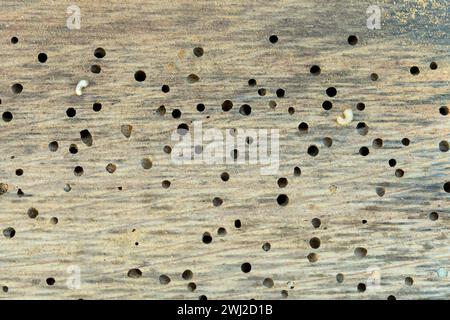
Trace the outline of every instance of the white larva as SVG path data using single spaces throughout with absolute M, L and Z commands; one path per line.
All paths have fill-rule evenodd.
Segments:
M 353 118 L 353 113 L 351 109 L 346 109 L 343 113 L 343 114 L 338 116 L 337 119 L 337 123 L 342 126 L 347 126 L 352 122 Z
M 82 89 L 87 87 L 89 84 L 90 83 L 86 80 L 80 80 L 77 85 L 75 90 L 77 95 L 80 96 L 82 95 Z

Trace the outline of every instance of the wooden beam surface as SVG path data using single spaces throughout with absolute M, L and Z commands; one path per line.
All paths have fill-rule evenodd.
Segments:
M 447 1 L 310 1 L 300 0 L 260 1 L 155 1 L 133 0 L 111 1 L 1 1 L 0 58 L 0 232 L 0 299 L 388 299 L 446 299 L 450 293 L 449 213 L 450 165 L 448 149 L 449 131 L 449 10 Z M 180 124 L 187 124 L 191 136 L 195 121 L 205 130 L 279 129 L 279 170 L 273 174 L 261 175 L 262 164 L 215 163 L 175 164 L 167 146 L 174 148 L 173 133 Z M 381 9 L 381 29 L 367 28 L 368 9 L 372 4 Z M 80 29 L 69 29 L 65 20 L 75 12 L 66 9 L 73 4 L 80 9 Z M 353 110 L 353 121 L 347 126 L 339 126 L 335 120 L 347 109 Z M 90 82 L 79 97 L 74 91 L 80 79 Z M 289 197 L 286 206 L 276 202 L 280 194 Z M 315 157 L 307 153 L 312 144 L 319 150 Z M 233 108 L 224 112 L 222 105 L 230 99 Z M 336 88 L 336 96 L 327 96 L 326 88 Z M 220 177 L 225 171 L 230 176 L 226 182 Z

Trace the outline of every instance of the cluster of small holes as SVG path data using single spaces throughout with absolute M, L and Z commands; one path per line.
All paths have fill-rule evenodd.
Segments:
M 87 128 L 79 132 L 81 140 L 88 147 L 93 145 L 93 137 Z M 253 109 L 249 104 L 245 103 L 239 107 L 239 114 L 245 116 L 251 115 Z M 276 201 L 279 206 L 287 206 L 289 202 L 289 196 L 283 193 L 277 196 Z M 363 136 L 367 135 L 369 130 L 367 124 L 363 122 L 359 122 L 356 127 L 357 132 Z M 318 250 L 321 246 L 321 240 L 317 237 L 310 237 L 309 242 L 310 249 Z M 358 246 L 354 251 L 354 257 L 363 258 L 367 256 L 367 249 Z M 146 72 L 139 70 L 134 73 L 134 77 L 137 82 L 144 82 L 146 78 Z M 16 233 L 14 227 L 3 228 L 3 235 L 7 238 L 13 238 Z M 319 148 L 315 145 L 310 145 L 307 150 L 308 155 L 315 158 L 319 153 Z M 131 278 L 142 278 L 142 271 L 138 269 L 130 269 L 127 275 Z M 383 147 L 384 143 L 382 138 L 376 138 L 372 140 L 372 149 L 379 149 Z M 10 86 L 13 94 L 21 94 L 24 88 L 19 82 Z M 214 241 L 210 232 L 203 232 L 202 239 L 203 244 L 210 244 Z M 30 219 L 36 219 L 40 213 L 36 208 L 32 207 L 27 210 L 27 214 Z M 227 112 L 232 110 L 234 103 L 226 99 L 222 104 L 222 111 Z M 152 160 L 144 157 L 141 161 L 142 168 L 147 170 L 152 168 Z M 277 184 L 280 189 L 288 187 L 288 179 L 284 177 L 277 178 Z M 104 58 L 107 52 L 102 48 L 96 48 L 93 55 L 98 59 Z M 125 137 L 130 138 L 132 125 L 122 125 L 121 131 Z M 438 145 L 440 152 L 447 152 L 450 144 L 445 140 L 441 140 Z M 300 133 L 307 133 L 309 129 L 308 123 L 301 121 L 297 128 Z M 167 275 L 163 274 L 159 276 L 159 284 L 166 285 L 170 283 L 172 279 Z M 197 74 L 189 74 L 186 79 L 188 83 L 193 84 L 201 80 Z M 182 135 L 189 131 L 189 127 L 185 122 L 177 127 L 177 132 Z M 309 262 L 313 263 L 319 261 L 319 256 L 317 252 L 312 252 L 307 255 Z M 322 71 L 319 65 L 312 65 L 309 72 L 315 76 L 320 75 Z M 329 87 L 324 92 L 331 99 L 337 95 L 337 88 Z M 246 274 L 252 271 L 252 265 L 248 262 L 241 264 L 241 271 Z M 262 285 L 267 288 L 272 288 L 274 284 L 273 278 L 263 278 Z M 181 276 L 183 280 L 190 280 L 194 277 L 192 270 L 185 270 Z M 323 137 L 322 142 L 324 147 L 330 148 L 333 143 L 332 137 Z M 332 110 L 333 104 L 329 99 L 322 102 L 322 108 L 327 111 Z M 108 173 L 113 174 L 117 169 L 117 165 L 113 163 L 108 163 L 105 168 Z M 53 141 L 48 144 L 48 149 L 52 152 L 56 152 L 59 147 L 58 141 Z M 286 89 L 278 88 L 275 92 L 276 97 L 280 99 L 286 97 Z M 205 54 L 202 47 L 195 47 L 193 51 L 194 56 L 199 58 Z M 323 222 L 318 218 L 312 218 L 311 225 L 316 229 L 320 228 Z M 358 44 L 358 38 L 354 35 L 350 35 L 347 40 L 349 45 L 354 46 Z M 3 121 L 9 122 L 14 118 L 10 111 L 5 111 L 2 116 Z M 38 53 L 38 61 L 44 65 L 48 59 L 47 53 Z M 95 74 L 101 73 L 102 68 L 97 64 L 90 65 L 90 71 Z M 226 227 L 218 227 L 216 236 L 223 237 L 227 235 Z M 369 147 L 363 146 L 358 149 L 361 156 L 369 156 Z M 75 166 L 73 171 L 76 177 L 83 175 L 84 169 L 80 166 Z M 212 201 L 214 208 L 223 205 L 223 200 L 216 196 Z M 179 109 L 172 109 L 172 116 L 175 120 L 181 118 L 182 114 Z M 70 118 L 76 117 L 76 110 L 71 107 L 66 110 L 66 115 Z M 385 187 L 376 186 L 376 194 L 382 198 L 385 194 Z M 229 172 L 221 172 L 220 178 L 224 183 L 230 180 Z M 98 112 L 102 110 L 102 105 L 99 101 L 92 104 L 93 111 Z M 415 76 L 421 74 L 418 66 L 411 66 L 410 73 Z M 438 220 L 439 216 L 438 212 L 431 212 L 428 216 L 429 220 L 434 221 Z M 447 106 L 441 106 L 438 112 L 443 116 L 449 115 Z M 261 247 L 264 252 L 271 251 L 271 243 L 264 242 Z M 278 36 L 272 34 L 268 40 L 272 45 L 279 42 Z M 70 144 L 69 153 L 78 154 L 78 148 L 76 144 Z M 397 168 L 394 175 L 399 178 L 403 177 L 405 173 L 403 169 Z M 188 282 L 187 289 L 192 292 L 198 288 L 194 282 Z M 345 282 L 343 273 L 337 273 L 336 280 L 339 284 Z M 406 277 L 404 281 L 406 286 L 412 286 L 414 282 L 413 277 Z M 358 283 L 357 288 L 358 293 L 366 291 L 365 283 Z M 356 104 L 357 111 L 364 111 L 366 106 L 362 101 Z M 195 108 L 199 112 L 204 112 L 206 108 L 203 103 L 198 103 Z M 161 116 L 165 115 L 167 109 L 161 105 L 156 111 Z M 171 186 L 170 180 L 163 180 L 161 184 L 162 188 L 167 189 Z M 293 176 L 301 176 L 301 167 L 294 167 Z M 248 86 L 255 87 L 259 84 L 253 78 L 248 80 Z M 170 93 L 169 85 L 163 84 L 160 89 L 164 93 Z M 259 88 L 257 92 L 259 96 L 265 96 L 268 91 L 264 88 Z M 269 107 L 274 109 L 278 106 L 276 100 L 269 100 Z M 172 153 L 172 148 L 166 144 L 162 150 L 167 154 Z M 373 81 L 379 80 L 378 73 L 371 73 L 369 78 Z M 450 182 L 445 182 L 443 188 L 445 192 L 450 193 Z M 46 283 L 52 287 L 56 282 L 54 278 L 47 278 Z M 401 142 L 403 146 L 409 146 L 411 141 L 407 138 L 403 138 Z M 395 167 L 398 162 L 394 159 L 389 159 L 388 163 L 390 167 Z M 235 229 L 240 229 L 242 225 L 238 218 L 234 223 Z M 430 62 L 430 70 L 436 70 L 438 66 L 436 62 Z M 49 222 L 54 225 L 58 224 L 58 217 L 52 217 Z M 282 298 L 287 298 L 289 293 L 285 290 L 281 290 Z M 292 116 L 295 112 L 295 108 L 289 106 L 288 113 Z M 17 176 L 22 176 L 24 172 L 20 168 L 15 171 Z M 67 184 L 63 189 L 67 192 L 71 191 L 71 186 Z M 12 37 L 10 43 L 17 44 L 19 39 Z M 208 298 L 202 294 L 199 299 L 204 301 Z M 237 150 L 233 150 L 234 159 L 237 159 Z M 8 287 L 3 286 L 3 291 L 8 293 Z M 367 220 L 362 220 L 363 224 L 367 224 Z M 392 295 L 387 299 L 396 299 Z M 246 143 L 251 144 L 250 139 Z M 120 191 L 123 187 L 118 187 Z

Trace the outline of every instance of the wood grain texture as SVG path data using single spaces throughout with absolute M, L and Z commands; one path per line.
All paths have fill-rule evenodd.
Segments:
M 81 30 L 68 30 L 66 9 L 73 1 L 3 1 L 1 5 L 0 113 L 12 112 L 12 122 L 0 121 L 0 182 L 9 187 L 0 197 L 0 229 L 15 228 L 13 239 L 0 235 L 0 286 L 8 286 L 8 292 L 0 291 L 0 299 L 197 299 L 203 295 L 210 299 L 281 299 L 286 290 L 289 299 L 385 299 L 392 294 L 398 299 L 447 299 L 450 291 L 449 278 L 437 275 L 438 268 L 450 269 L 449 239 L 449 195 L 442 186 L 450 180 L 448 152 L 440 151 L 439 142 L 449 140 L 449 117 L 440 114 L 439 107 L 449 105 L 449 41 L 450 27 L 448 1 L 326 1 L 285 0 L 275 1 L 76 1 L 81 10 Z M 280 130 L 280 167 L 278 175 L 262 176 L 258 165 L 174 165 L 162 148 L 173 145 L 170 136 L 180 123 L 202 120 L 204 128 L 275 128 Z M 368 30 L 366 8 L 373 3 L 382 9 L 382 29 Z M 66 285 L 71 265 L 81 269 L 81 288 L 72 290 Z M 355 117 L 350 127 L 338 127 L 335 117 L 352 107 Z M 82 96 L 75 95 L 75 86 L 81 78 L 91 81 Z M 86 129 L 93 135 L 92 147 L 82 143 L 79 132 Z M 251 104 L 252 114 L 244 117 L 238 112 L 241 104 Z M 280 193 L 289 196 L 288 206 L 278 206 L 276 199 Z M 146 72 L 146 81 L 137 83 L 133 76 L 138 69 Z M 380 287 L 370 285 L 373 270 L 379 270 Z M 370 131 L 363 136 L 355 129 L 359 122 L 366 123 Z M 229 99 L 235 106 L 228 113 L 221 110 L 222 101 Z M 312 158 L 306 151 L 311 144 L 319 146 L 319 154 Z M 97 60 L 93 51 L 99 47 L 106 49 L 106 57 Z M 327 87 L 336 87 L 337 96 L 329 99 L 324 92 Z M 310 248 L 310 239 L 317 236 L 322 243 L 318 249 Z M 279 177 L 288 178 L 288 185 L 280 190 L 276 182 Z M 367 256 L 358 258 L 353 251 L 359 247 L 367 249 Z M 22 93 L 14 94 L 10 87 L 17 82 L 23 85 Z M 152 169 L 142 169 L 141 159 L 151 158 Z M 209 244 L 202 243 L 203 232 L 209 232 L 214 240 Z M 126 274 L 137 267 L 143 275 L 134 279 Z M 120 130 L 123 125 L 133 126 L 129 139 Z M 308 132 L 301 134 L 297 128 L 302 121 L 308 123 Z M 248 262 L 253 266 L 250 273 L 241 272 L 241 264 Z M 197 74 L 201 80 L 192 84 L 187 81 L 188 74 Z M 202 58 L 192 54 L 195 46 L 205 49 Z M 310 74 L 311 65 L 320 65 L 320 76 Z M 358 36 L 358 45 L 348 45 L 348 35 Z M 181 275 L 187 269 L 193 272 L 192 280 L 184 280 Z M 371 146 L 375 138 L 383 139 L 382 149 Z M 89 71 L 93 63 L 102 67 L 99 75 Z M 76 177 L 72 170 L 81 165 L 85 174 Z M 44 51 L 49 59 L 41 64 L 36 57 Z M 358 154 L 362 145 L 370 149 L 368 157 Z M 328 112 L 321 107 L 326 99 L 334 105 Z M 59 149 L 51 153 L 48 144 L 57 140 Z M 332 147 L 324 147 L 322 138 L 332 137 Z M 39 211 L 33 220 L 26 213 L 32 207 Z M 170 284 L 160 284 L 160 275 L 170 276 Z M 75 107 L 77 116 L 69 118 L 65 110 Z M 274 279 L 271 289 L 263 285 L 264 278 Z M 419 66 L 420 75 L 411 75 L 410 66 Z M 105 168 L 110 162 L 117 166 L 112 175 Z M 231 177 L 224 183 L 219 175 L 226 170 Z M 314 252 L 319 258 L 312 264 L 306 256 Z M 175 120 L 170 113 L 178 108 L 183 114 Z M 224 199 L 220 207 L 213 206 L 213 197 Z M 314 228 L 310 221 L 315 218 L 322 220 L 319 228 Z M 168 112 L 162 116 L 155 111 L 163 104 Z M 100 101 L 102 110 L 94 113 L 92 104 Z M 77 144 L 78 154 L 69 153 L 70 144 Z M 284 99 L 275 95 L 278 88 L 286 90 Z M 368 285 L 365 293 L 357 290 L 359 282 Z M 194 293 L 187 290 L 189 281 L 197 284 Z M 377 186 L 386 189 L 383 197 L 376 195 Z M 278 35 L 278 43 L 269 43 L 269 35 Z M 404 177 L 395 177 L 395 169 L 404 169 Z M 171 182 L 170 189 L 161 188 L 163 179 Z M 357 102 L 366 103 L 363 112 L 356 109 Z M 396 168 L 389 167 L 388 159 L 397 159 Z M 223 237 L 216 234 L 221 226 L 228 232 Z M 295 166 L 301 167 L 301 176 L 293 176 Z M 433 222 L 428 216 L 435 211 L 440 217 Z M 342 284 L 335 281 L 338 273 L 345 275 Z M 197 103 L 205 104 L 204 113 L 196 110 Z M 259 87 L 268 90 L 265 96 L 257 95 Z M 161 85 L 170 85 L 170 92 L 162 93 Z M 248 79 L 256 79 L 257 87 L 248 86 Z M 261 247 L 268 241 L 272 248 L 266 252 Z M 434 60 L 439 67 L 434 71 L 428 65 Z M 411 140 L 408 146 L 401 145 L 403 137 Z M 47 285 L 47 278 L 55 278 L 55 285 Z M 415 283 L 407 285 L 404 278 L 411 277 Z M 372 81 L 370 74 L 378 73 L 378 81 Z M 236 218 L 243 224 L 239 229 L 234 226 Z M 19 40 L 16 45 L 9 42 L 14 35 Z M 276 101 L 276 109 L 269 106 L 270 101 Z

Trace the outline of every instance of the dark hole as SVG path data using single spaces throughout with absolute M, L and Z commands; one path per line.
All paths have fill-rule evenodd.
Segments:
M 435 221 L 438 220 L 439 216 L 440 215 L 436 212 L 432 212 L 429 214 L 429 218 L 431 221 Z
M 248 81 L 248 85 L 251 86 L 256 86 L 257 84 L 256 80 L 254 79 L 249 79 Z
M 169 284 L 171 280 L 170 277 L 169 277 L 166 275 L 160 275 L 159 280 L 160 284 L 165 285 Z
M 294 170 L 294 176 L 300 176 L 301 174 L 301 169 L 299 167 L 295 167 Z
M 320 246 L 321 242 L 319 238 L 315 237 L 314 237 L 310 239 L 309 243 L 311 247 L 311 248 L 316 249 L 318 249 Z
M 308 259 L 310 263 L 314 263 L 317 262 L 319 257 L 318 256 L 316 253 L 311 253 L 307 255 L 307 259 Z
M 163 181 L 162 182 L 162 187 L 166 189 L 170 187 L 171 183 L 169 180 L 165 180 Z
M 148 169 L 152 168 L 152 161 L 148 158 L 143 158 L 141 161 L 141 165 L 144 169 L 148 170 Z
M 277 185 L 278 183 L 279 188 L 285 188 L 288 184 L 288 180 L 286 178 L 282 177 L 277 180 Z
M 430 65 L 430 69 L 435 70 L 439 67 L 438 66 L 436 62 L 431 62 Z
M 38 56 L 38 61 L 42 63 L 45 63 L 46 62 L 48 58 L 46 54 L 44 53 L 39 53 Z
M 311 65 L 310 72 L 311 74 L 315 75 L 319 75 L 321 72 L 321 68 L 317 65 L 313 65 L 312 67 Z
M 97 102 L 93 104 L 93 111 L 98 112 L 101 110 L 102 106 L 102 104 Z
M 351 45 L 356 45 L 358 42 L 358 38 L 354 35 L 350 35 L 348 38 L 348 43 Z
M 395 167 L 397 162 L 396 161 L 395 159 L 390 159 L 388 162 L 390 167 Z
M 314 145 L 312 145 L 308 147 L 307 152 L 310 156 L 314 157 L 318 155 L 319 151 L 318 147 Z
M 326 110 L 330 110 L 332 107 L 332 102 L 331 102 L 327 100 L 323 102 L 322 105 L 323 109 Z
M 410 73 L 413 75 L 418 75 L 420 72 L 419 68 L 416 66 L 414 66 L 410 68 Z
M 167 85 L 163 85 L 161 89 L 163 91 L 161 92 L 168 93 L 170 91 L 170 87 Z
M 156 110 L 156 114 L 157 113 L 161 116 L 162 116 L 166 113 L 166 109 L 164 105 L 161 106 L 157 108 L 159 109 Z
M 267 287 L 268 288 L 272 288 L 274 286 L 274 282 L 273 279 L 269 278 L 265 278 L 263 281 L 263 286 Z
M 281 89 L 277 89 L 276 92 L 276 94 L 278 98 L 283 98 L 285 95 L 285 90 L 280 88 Z
M 116 171 L 117 167 L 115 164 L 110 163 L 105 167 L 107 168 L 105 168 L 107 172 L 112 174 L 113 173 Z
M 332 145 L 332 139 L 329 137 L 325 137 L 324 139 L 323 137 L 323 142 L 324 146 L 329 147 L 333 146 Z
M 199 105 L 198 103 L 196 107 L 198 112 L 203 112 L 205 109 L 205 105 L 201 103 Z
M 298 126 L 298 130 L 301 132 L 306 133 L 308 130 L 308 124 L 304 122 L 301 122 Z
M 334 87 L 330 87 L 326 89 L 326 93 L 329 97 L 333 97 L 336 96 L 337 92 L 336 88 Z
M 239 228 L 237 229 L 241 228 L 241 221 L 238 219 L 234 221 L 234 224 L 235 228 Z
M 362 292 L 366 291 L 366 285 L 363 283 L 359 283 L 357 286 L 357 288 L 358 292 Z
M 359 149 L 359 154 L 362 156 L 367 156 L 369 153 L 369 149 L 366 147 L 364 146 Z
M 24 172 L 23 173 L 23 169 L 17 169 L 16 172 L 17 177 L 18 176 L 22 176 Z
M 374 139 L 372 144 L 374 148 L 381 148 L 383 145 L 383 140 L 381 138 L 378 138 Z
M 56 141 L 52 141 L 54 142 L 50 142 L 48 146 L 50 151 L 52 152 L 56 152 L 58 149 L 58 142 Z
M 92 73 L 97 74 L 99 74 L 101 71 L 101 67 L 98 65 L 92 65 L 90 69 Z
M 179 124 L 181 125 L 178 125 L 177 129 L 177 133 L 180 135 L 185 135 L 189 132 L 189 128 L 187 124 L 183 123 Z
M 251 106 L 247 104 L 245 104 L 241 106 L 239 110 L 239 113 L 243 115 L 247 116 L 251 114 Z
M 265 96 L 267 91 L 266 90 L 265 88 L 262 88 L 258 89 L 258 95 L 263 96 Z
M 83 175 L 84 171 L 82 167 L 80 166 L 76 166 L 74 169 L 74 174 L 75 176 L 79 176 Z
M 11 43 L 13 44 L 17 44 L 19 40 L 18 39 L 18 38 L 14 36 L 14 37 L 11 38 Z
M 369 129 L 367 125 L 363 122 L 359 122 L 356 127 L 357 131 L 360 135 L 366 135 L 368 133 Z
M 188 83 L 195 83 L 199 81 L 201 79 L 195 74 L 192 74 L 188 75 L 187 79 Z
M 401 169 L 396 169 L 395 172 L 395 176 L 400 178 L 404 176 L 404 171 Z
M 449 143 L 446 141 L 441 141 L 439 144 L 439 148 L 441 152 L 447 152 L 449 149 Z
M 288 109 L 288 113 L 291 115 L 293 115 L 295 112 L 295 108 L 293 107 L 289 107 Z
M 314 228 L 319 228 L 321 224 L 321 220 L 318 218 L 314 218 L 311 220 L 311 224 L 312 224 Z
M 373 72 L 370 76 L 371 80 L 373 81 L 377 81 L 379 78 L 378 74 L 374 73 Z
M 53 286 L 55 283 L 55 279 L 53 278 L 48 278 L 47 277 L 46 282 L 49 286 Z
M 228 173 L 227 172 L 223 172 L 220 177 L 221 177 L 221 180 L 225 182 L 229 180 L 230 177 Z
M 247 263 L 243 263 L 241 266 L 241 271 L 245 273 L 249 273 L 251 271 L 251 267 L 252 268 L 250 263 L 246 262 Z
M 169 146 L 167 145 L 163 147 L 163 151 L 167 154 L 170 154 L 172 152 L 172 148 Z
M 16 232 L 14 228 L 10 227 L 7 228 L 3 230 L 3 235 L 7 238 L 13 238 L 15 236 Z
M 200 57 L 203 56 L 204 52 L 203 48 L 199 47 L 195 47 L 193 50 L 193 52 L 196 57 Z
M 80 137 L 83 143 L 84 143 L 88 146 L 92 146 L 93 142 L 93 138 L 89 130 L 85 129 L 81 131 L 80 132 Z
M 136 269 L 130 269 L 127 274 L 128 277 L 133 278 L 140 278 L 142 275 L 142 271 L 139 269 L 138 269 L 134 268 Z
M 405 280 L 405 284 L 409 286 L 412 286 L 414 282 L 412 277 L 406 277 Z
M 450 193 L 450 182 L 446 182 L 443 187 L 444 191 L 448 193 Z
M 39 214 L 37 209 L 33 208 L 29 208 L 27 212 L 27 214 L 29 217 L 30 218 L 35 219 L 38 215 Z
M 385 194 L 385 189 L 382 187 L 376 187 L 376 192 L 379 197 L 383 197 Z
M 365 109 L 365 104 L 361 102 L 358 102 L 356 106 L 357 110 L 362 111 Z
M 273 44 L 277 43 L 278 41 L 278 37 L 276 35 L 272 35 L 269 37 L 269 41 Z
M 140 70 L 139 70 L 135 72 L 134 76 L 136 81 L 141 82 L 145 80 L 146 78 L 146 73 L 144 71 Z
M 203 243 L 208 244 L 210 244 L 212 241 L 212 236 L 207 232 L 205 232 L 202 237 L 202 239 Z
M 362 247 L 359 247 L 355 248 L 354 252 L 353 252 L 356 257 L 360 258 L 364 258 L 367 254 L 367 249 Z
M 219 236 L 225 236 L 227 233 L 226 229 L 222 227 L 220 227 L 217 232 Z
M 76 115 L 76 111 L 75 109 L 71 107 L 72 108 L 68 108 L 66 111 L 66 115 L 69 117 L 74 117 Z
M 401 141 L 404 146 L 409 146 L 410 142 L 411 141 L 407 138 L 403 138 L 402 141 Z
M 232 108 L 233 107 L 233 103 L 229 100 L 225 100 L 222 104 L 222 110 L 226 112 L 230 111 Z
M 189 283 L 187 287 L 188 287 L 188 289 L 190 292 L 194 292 L 195 291 L 197 286 L 196 285 L 196 284 L 192 282 L 190 283 Z
M 21 84 L 17 83 L 15 84 L 13 84 L 11 88 L 12 92 L 16 94 L 20 94 L 23 90 L 23 86 Z
M 223 200 L 221 198 L 217 197 L 216 196 L 213 200 L 213 205 L 216 207 L 221 206 L 223 204 Z
M 271 244 L 267 242 L 263 244 L 262 249 L 267 252 L 268 251 L 271 249 Z
M 182 273 L 182 277 L 184 280 L 188 280 L 192 279 L 193 275 L 193 272 L 190 270 L 186 270 Z
M 280 194 L 279 196 L 278 194 L 277 201 L 278 205 L 282 206 L 286 206 L 289 202 L 289 199 L 287 195 L 285 194 Z
M 174 109 L 172 112 L 172 117 L 176 119 L 180 118 L 181 116 L 181 111 L 178 109 Z
M 440 107 L 439 110 L 440 114 L 444 116 L 448 115 L 449 112 L 448 107 L 444 106 Z
M 13 118 L 13 116 L 11 112 L 7 111 L 3 113 L 2 116 L 3 121 L 8 122 L 10 122 Z
M 103 48 L 99 47 L 100 48 L 95 49 L 94 54 L 95 57 L 100 59 L 104 57 L 105 57 L 106 53 L 106 52 Z
M 78 153 L 78 148 L 75 144 L 71 144 L 69 148 L 69 152 L 72 154 L 74 154 Z

